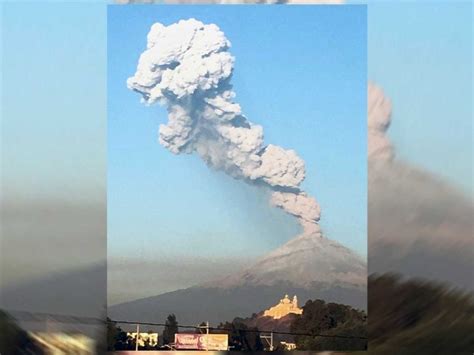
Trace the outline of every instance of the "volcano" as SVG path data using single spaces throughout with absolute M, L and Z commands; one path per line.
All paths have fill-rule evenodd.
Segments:
M 236 317 L 247 317 L 271 306 L 285 294 L 296 294 L 303 304 L 309 299 L 317 299 L 346 304 L 361 309 L 366 309 L 366 296 L 367 270 L 365 260 L 349 249 L 336 242 L 316 234 L 305 234 L 297 237 L 260 259 L 253 265 L 221 279 L 184 289 L 119 304 L 109 307 L 109 317 L 115 320 L 135 320 L 151 322 L 163 322 L 169 314 L 174 313 L 181 325 L 194 325 L 204 321 L 209 321 L 215 325 L 220 322 L 232 320 Z

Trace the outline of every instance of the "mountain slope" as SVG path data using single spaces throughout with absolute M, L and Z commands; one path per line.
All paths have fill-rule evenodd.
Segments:
M 99 318 L 103 316 L 104 308 L 106 305 L 106 285 L 107 279 L 106 266 L 105 262 L 70 271 L 57 273 L 25 282 L 14 287 L 2 289 L 0 293 L 0 307 L 8 311 L 12 310 L 32 312 L 33 313 L 47 313 L 86 317 Z
M 317 298 L 346 304 L 359 308 L 366 309 L 366 267 L 364 261 L 348 249 L 335 242 L 317 235 L 304 235 L 290 241 L 266 256 L 247 269 L 225 278 L 186 289 L 116 305 L 109 308 L 109 315 L 112 319 L 162 322 L 168 314 L 175 313 L 180 324 L 196 324 L 206 320 L 214 324 L 238 317 L 247 317 L 253 313 L 272 306 L 285 294 L 296 294 L 302 303 L 309 299 Z
M 436 176 L 401 161 L 394 161 L 389 163 L 369 164 L 368 207 L 368 223 L 370 266 L 370 273 L 396 272 L 408 277 L 420 277 L 432 280 L 448 281 L 454 286 L 463 288 L 470 291 L 474 290 L 474 252 L 473 225 L 474 206 L 468 194 L 460 192 Z
M 31 331 L 44 331 L 49 328 L 56 331 L 79 332 L 97 339 L 102 339 L 103 325 L 94 321 L 82 323 L 72 317 L 81 317 L 97 319 L 105 319 L 104 314 L 106 303 L 106 294 L 107 274 L 105 261 L 85 267 L 57 273 L 18 284 L 14 287 L 0 289 L 0 308 L 15 317 L 21 316 L 18 323 L 23 329 Z M 42 315 L 47 313 L 64 316 L 68 321 L 55 321 L 53 316 L 47 323 Z M 33 321 L 22 313 L 27 311 L 37 318 Z
M 336 286 L 347 287 L 365 287 L 367 276 L 366 265 L 363 259 L 347 248 L 332 240 L 316 235 L 302 235 L 293 239 L 274 251 L 270 253 L 248 269 L 213 283 L 206 284 L 210 286 L 228 288 L 252 285 L 263 285 L 270 286 L 284 282 L 291 283 L 294 287 L 305 288 L 311 288 L 314 282 L 321 284 L 326 283 L 332 287 Z

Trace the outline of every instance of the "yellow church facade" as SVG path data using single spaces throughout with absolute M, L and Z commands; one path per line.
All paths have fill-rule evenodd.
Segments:
M 264 311 L 264 316 L 271 317 L 275 319 L 279 319 L 289 314 L 302 314 L 303 310 L 298 307 L 298 302 L 296 294 L 291 301 L 288 296 L 289 295 L 285 295 L 285 297 L 276 305 Z

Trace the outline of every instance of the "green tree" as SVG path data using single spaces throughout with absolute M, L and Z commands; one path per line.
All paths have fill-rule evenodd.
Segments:
M 218 326 L 220 333 L 228 334 L 229 338 L 229 344 L 233 350 L 240 351 L 262 351 L 264 347 L 260 337 L 260 333 L 258 332 L 258 328 L 254 327 L 249 328 L 246 324 L 243 323 L 237 318 L 231 322 L 220 323 Z
M 169 344 L 174 342 L 174 337 L 177 332 L 178 334 L 178 323 L 175 315 L 174 314 L 170 314 L 167 318 L 164 329 L 162 339 L 163 337 L 163 344 Z
M 295 336 L 295 342 L 299 350 L 334 350 L 338 351 L 363 350 L 367 349 L 367 318 L 365 312 L 356 310 L 349 306 L 335 303 L 327 303 L 321 300 L 309 300 L 303 308 L 303 312 L 302 316 L 295 318 L 290 327 L 291 332 L 310 335 L 299 335 Z M 344 336 L 344 338 L 338 337 L 331 336 Z M 317 335 L 327 335 L 325 337 Z
M 107 334 L 106 338 L 107 342 L 107 351 L 120 350 L 130 350 L 135 348 L 131 344 L 126 332 L 121 329 L 116 323 L 107 318 Z
M 228 343 L 232 350 L 234 350 L 238 351 L 242 350 L 243 344 L 241 337 L 241 334 L 237 329 L 234 323 L 228 322 L 224 322 L 226 323 L 221 323 L 218 325 L 216 333 L 225 334 L 229 335 L 228 336 Z

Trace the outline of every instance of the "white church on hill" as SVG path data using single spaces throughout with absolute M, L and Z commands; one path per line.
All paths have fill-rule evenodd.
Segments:
M 287 294 L 285 297 L 276 305 L 264 311 L 264 316 L 272 317 L 274 319 L 279 319 L 289 314 L 302 314 L 303 310 L 298 307 L 297 295 L 294 296 L 291 302 Z

